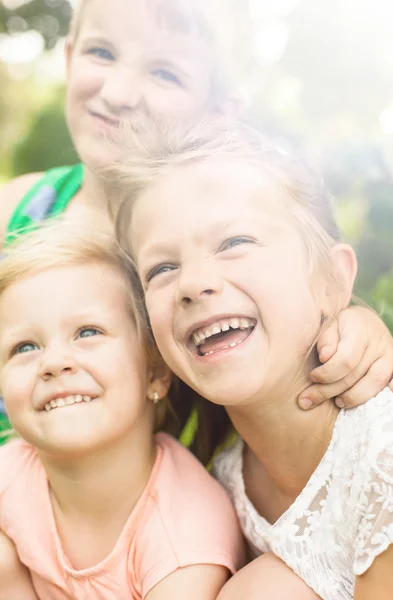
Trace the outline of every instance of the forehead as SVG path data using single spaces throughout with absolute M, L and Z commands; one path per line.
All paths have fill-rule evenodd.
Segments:
M 179 167 L 174 167 L 172 171 L 160 178 L 139 197 L 134 210 L 134 220 L 139 219 L 146 215 L 150 221 L 152 217 L 151 213 L 155 214 L 160 218 L 166 214 L 170 214 L 172 219 L 181 214 L 188 214 L 191 221 L 208 220 L 218 215 L 236 215 L 240 212 L 244 214 L 250 211 L 268 212 L 282 216 L 284 192 L 274 176 L 264 171 L 259 166 L 236 160 L 228 160 L 212 159 L 203 163 Z
M 207 15 L 202 8 L 203 3 L 192 0 L 185 0 L 181 1 L 175 0 L 113 0 L 109 5 L 107 2 L 98 0 L 79 0 L 74 10 L 73 15 L 74 24 L 78 27 L 88 8 L 96 12 L 105 7 L 105 13 L 107 16 L 111 13 L 119 13 L 118 9 L 122 9 L 124 13 L 128 9 L 136 21 L 138 16 L 143 23 L 147 16 L 148 21 L 157 25 L 164 26 L 174 31 L 185 33 L 197 32 L 208 40 L 213 38 L 212 30 L 209 26 Z
M 151 47 L 164 40 L 169 45 L 179 49 L 189 47 L 212 51 L 212 38 L 203 23 L 203 19 L 196 13 L 194 17 L 191 11 L 176 9 L 172 2 L 164 2 L 157 0 L 100 0 L 88 0 L 80 9 L 76 16 L 76 28 L 79 36 L 89 33 L 105 34 L 113 38 L 119 43 L 123 40 L 143 42 Z
M 98 309 L 105 306 L 119 307 L 119 300 L 125 296 L 125 282 L 119 271 L 102 261 L 96 261 L 83 264 L 68 265 L 50 268 L 18 278 L 3 291 L 0 296 L 0 314 L 17 313 L 23 317 L 52 308 L 59 312 L 78 306 Z
M 174 168 L 173 172 L 161 178 L 138 198 L 133 210 L 130 235 L 133 253 L 138 262 L 142 254 L 149 253 L 159 246 L 192 242 L 201 243 L 211 235 L 232 235 L 235 229 L 260 227 L 271 236 L 280 235 L 297 235 L 292 223 L 284 209 L 283 191 L 275 179 L 264 173 L 256 166 L 242 162 L 213 160 L 206 163 L 180 168 Z

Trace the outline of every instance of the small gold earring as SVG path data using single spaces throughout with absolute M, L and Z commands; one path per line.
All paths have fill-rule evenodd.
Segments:
M 154 404 L 158 404 L 159 400 L 160 400 L 159 395 L 157 391 L 156 390 L 153 394 L 153 400 Z

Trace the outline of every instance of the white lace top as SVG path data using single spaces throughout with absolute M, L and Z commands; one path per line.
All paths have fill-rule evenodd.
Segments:
M 289 509 L 272 525 L 259 515 L 246 495 L 242 473 L 244 443 L 240 438 L 234 446 L 224 451 L 215 458 L 214 468 L 215 474 L 227 490 L 234 503 L 245 535 L 255 556 L 271 551 L 278 556 L 290 567 L 324 600 L 349 600 L 353 598 L 355 579 L 370 567 L 375 557 L 384 552 L 393 541 L 393 393 L 387 388 L 365 405 L 351 410 L 342 410 L 338 416 L 330 444 L 323 458 L 304 489 Z

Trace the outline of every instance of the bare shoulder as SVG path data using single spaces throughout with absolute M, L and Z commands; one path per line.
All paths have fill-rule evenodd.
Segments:
M 10 218 L 19 202 L 27 191 L 42 177 L 42 173 L 30 173 L 18 177 L 3 185 L 0 190 L 0 236 L 3 237 L 5 231 Z
M 229 571 L 224 567 L 216 565 L 203 564 L 205 565 L 191 565 L 177 570 L 158 583 L 153 589 L 149 591 L 145 597 L 146 600 L 183 600 L 186 594 L 187 600 L 216 600 L 217 596 L 227 580 L 229 576 Z
M 267 553 L 254 560 L 232 577 L 224 587 L 218 596 L 217 600 L 237 600 L 241 598 L 244 600 L 259 600 L 263 598 L 274 600 L 321 600 L 321 598 L 282 561 L 271 553 Z

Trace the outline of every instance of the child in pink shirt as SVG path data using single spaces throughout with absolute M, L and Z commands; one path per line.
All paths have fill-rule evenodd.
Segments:
M 243 543 L 234 511 L 225 493 L 187 449 L 165 433 L 152 434 L 163 411 L 171 379 L 139 317 L 137 284 L 132 287 L 129 264 L 111 236 L 67 223 L 54 223 L 26 236 L 16 247 L 10 247 L 0 264 L 0 382 L 10 420 L 20 437 L 0 448 L 0 531 L 11 540 L 32 581 L 31 596 L 46 600 L 86 599 L 93 600 L 136 600 L 215 599 L 228 577 L 243 564 Z M 7 590 L 1 573 L 1 597 L 27 599 L 26 581 L 7 572 Z

